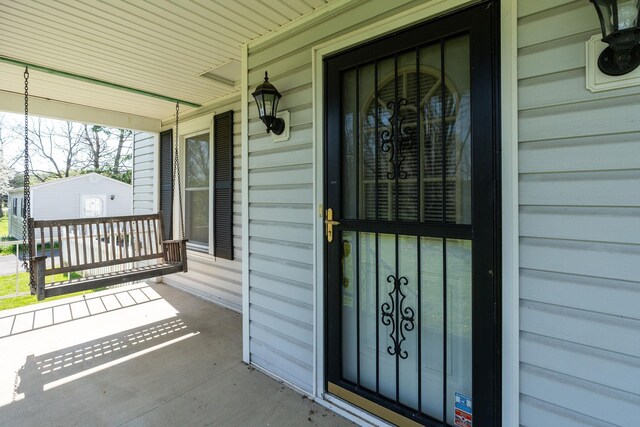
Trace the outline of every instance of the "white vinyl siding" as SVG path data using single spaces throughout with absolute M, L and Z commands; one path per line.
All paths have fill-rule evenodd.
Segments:
M 31 191 L 32 195 L 31 206 L 33 218 L 41 220 L 71 218 L 82 218 L 82 195 L 104 195 L 104 208 L 105 216 L 115 216 L 132 215 L 132 186 L 128 184 L 103 176 L 94 173 L 71 178 L 55 181 L 32 187 Z
M 240 106 L 239 95 L 231 99 L 210 105 L 198 111 L 194 114 L 185 114 L 180 123 L 180 135 L 184 136 L 183 129 L 188 129 L 190 125 L 190 120 L 207 116 L 211 118 L 214 112 L 219 113 L 234 109 L 234 159 L 233 230 L 234 260 L 228 260 L 215 257 L 209 254 L 188 250 L 188 272 L 163 277 L 163 282 L 237 311 L 242 311 L 242 248 L 241 193 L 242 189 L 241 180 L 241 159 Z M 174 220 L 178 219 L 177 205 L 174 204 Z M 162 129 L 165 129 L 172 125 L 173 120 L 169 120 Z M 191 129 L 189 133 L 208 129 L 208 124 L 206 129 Z M 174 229 L 174 239 L 178 235 Z
M 157 212 L 156 199 L 156 194 L 159 193 L 157 186 L 157 171 L 158 135 L 154 133 L 144 132 L 134 132 L 133 171 L 133 214 L 149 214 Z
M 585 89 L 585 42 L 600 31 L 594 7 L 587 1 L 547 0 L 520 0 L 518 6 L 518 56 L 520 208 L 520 307 L 521 425 L 532 426 L 636 425 L 640 416 L 640 231 L 640 122 L 637 117 L 640 104 L 639 87 L 592 93 Z
M 321 20 L 252 49 L 248 53 L 248 90 L 253 90 L 263 79 L 266 70 L 271 81 L 283 95 L 278 109 L 290 111 L 291 135 L 288 141 L 274 143 L 257 115 L 256 103 L 251 98 L 249 105 L 249 251 L 250 356 L 251 362 L 308 392 L 313 390 L 313 285 L 314 275 L 313 235 L 314 196 L 313 175 L 313 125 L 311 48 L 320 43 L 349 32 L 424 2 L 420 1 L 398 1 L 391 3 L 384 1 L 358 3 L 327 20 Z

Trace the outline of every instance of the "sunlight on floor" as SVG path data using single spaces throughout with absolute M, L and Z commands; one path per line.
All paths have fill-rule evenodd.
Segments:
M 114 361 L 108 362 L 101 365 L 66 377 L 43 385 L 43 391 L 46 391 L 56 387 L 87 376 L 100 371 L 125 362 L 159 349 L 163 348 L 181 341 L 190 338 L 199 334 L 198 332 L 193 332 L 188 334 L 163 343 L 120 358 Z M 79 364 L 82 360 L 74 362 Z
M 57 387 L 197 335 L 198 331 L 189 331 L 183 320 L 177 317 L 180 313 L 145 283 L 130 286 L 120 287 L 85 296 L 80 296 L 2 312 L 0 316 L 0 352 L 4 366 L 0 378 L 0 407 L 24 399 L 25 394 L 44 391 Z

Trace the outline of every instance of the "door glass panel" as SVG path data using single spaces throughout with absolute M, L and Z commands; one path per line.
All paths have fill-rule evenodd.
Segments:
M 444 50 L 446 77 L 448 82 L 447 87 L 446 107 L 445 111 L 447 156 L 446 172 L 447 186 L 447 221 L 462 224 L 471 224 L 471 142 L 470 91 L 470 83 L 469 36 L 465 35 L 446 41 Z
M 379 390 L 380 394 L 394 400 L 396 399 L 396 360 L 395 355 L 391 354 L 395 348 L 392 339 L 394 332 L 394 325 L 391 317 L 383 315 L 392 311 L 394 307 L 392 298 L 391 285 L 386 279 L 395 276 L 396 265 L 395 246 L 395 236 L 388 234 L 378 234 L 378 281 L 379 285 L 378 296 L 380 314 L 379 335 Z
M 392 148 L 393 134 L 392 103 L 395 98 L 395 82 L 394 59 L 392 57 L 377 61 L 377 97 L 371 105 L 374 115 L 377 115 L 377 136 L 376 147 L 378 155 L 375 191 L 374 195 L 377 199 L 377 220 L 393 220 L 395 209 L 393 190 L 394 181 L 392 177 L 393 171 L 393 152 Z
M 470 397 L 472 391 L 471 326 L 471 241 L 463 240 L 447 239 L 445 244 L 442 239 L 420 238 L 421 268 L 420 272 L 421 282 L 421 372 L 422 390 L 421 403 L 423 412 L 442 421 L 443 407 L 443 374 L 446 370 L 447 407 L 447 421 L 453 425 L 453 404 L 456 391 Z M 446 245 L 446 281 L 443 273 L 443 245 Z M 446 283 L 446 313 L 443 309 L 445 296 L 443 292 Z M 444 353 L 445 322 L 447 349 Z
M 376 295 L 376 269 L 377 257 L 375 233 L 359 233 L 360 241 L 359 245 L 360 257 L 359 269 L 360 315 L 360 367 L 361 373 L 360 384 L 372 391 L 376 391 L 377 343 L 376 338 L 378 307 Z
M 423 412 L 437 419 L 442 421 L 443 405 L 442 393 L 443 389 L 444 349 L 443 330 L 443 291 L 444 287 L 443 278 L 443 239 L 423 237 L 420 240 L 420 276 L 421 290 L 420 294 L 421 308 L 421 367 L 420 371 L 421 379 L 421 407 Z
M 356 249 L 356 232 L 345 231 L 342 235 L 342 246 L 341 250 L 342 266 L 342 354 L 342 373 L 344 378 L 355 383 L 357 382 L 358 347 L 357 330 L 357 275 L 357 256 L 354 252 Z
M 342 87 L 341 140 L 343 181 L 342 202 L 344 218 L 353 219 L 357 218 L 357 209 L 358 193 L 357 195 L 358 175 L 357 116 L 358 115 L 356 98 L 357 92 L 356 75 L 356 71 L 353 69 L 342 74 Z
M 395 109 L 396 120 L 395 129 L 396 160 L 393 186 L 398 188 L 397 197 L 398 210 L 397 215 L 398 220 L 409 221 L 418 221 L 418 206 L 419 202 L 418 179 L 418 168 L 417 119 L 418 115 L 417 102 L 418 93 L 417 76 L 416 51 L 412 50 L 398 56 L 398 66 L 396 84 L 397 95 Z
M 421 220 L 439 222 L 443 221 L 443 194 L 442 189 L 443 185 L 442 136 L 442 105 L 441 44 L 433 44 L 419 50 L 419 56 L 421 73 L 420 80 L 420 130 L 419 134 L 422 151 L 422 156 L 423 165 L 422 169 L 423 191 L 422 209 L 423 215 Z
M 446 251 L 447 327 L 447 402 L 455 403 L 455 391 L 468 396 L 472 396 L 472 288 L 471 284 L 472 272 L 472 242 L 467 240 L 446 239 Z M 453 424 L 453 404 L 447 406 L 447 421 Z
M 377 186 L 376 175 L 376 161 L 378 153 L 376 126 L 375 72 L 376 68 L 375 62 L 361 66 L 359 69 L 359 104 L 361 113 L 360 128 L 361 144 L 361 162 L 362 173 L 361 192 L 363 196 L 361 202 L 361 219 L 373 220 L 377 219 L 376 214 L 376 190 Z
M 400 235 L 398 239 L 398 269 L 396 279 L 396 323 L 397 321 L 396 337 L 398 349 L 397 355 L 399 382 L 399 401 L 403 404 L 416 409 L 418 408 L 418 326 L 417 296 L 418 292 L 417 270 L 418 266 L 418 250 L 417 237 Z

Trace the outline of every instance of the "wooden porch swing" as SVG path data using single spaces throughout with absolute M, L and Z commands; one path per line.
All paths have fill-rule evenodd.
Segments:
M 31 217 L 30 194 L 28 118 L 28 87 L 29 71 L 27 66 L 24 73 L 25 85 L 25 135 L 24 158 L 24 216 L 22 253 L 23 265 L 30 274 L 30 291 L 39 301 L 49 297 L 125 283 L 174 273 L 187 271 L 186 242 L 184 238 L 184 228 L 178 150 L 178 129 L 179 103 L 176 104 L 176 134 L 172 185 L 178 183 L 179 208 L 181 240 L 164 240 L 162 213 L 129 216 L 54 220 L 37 220 Z M 68 280 L 46 283 L 46 277 L 63 273 L 68 275 Z M 74 272 L 91 273 L 77 278 L 71 277 Z

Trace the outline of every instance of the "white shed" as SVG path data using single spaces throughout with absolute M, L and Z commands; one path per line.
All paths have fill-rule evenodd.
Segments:
M 90 173 L 83 175 L 61 179 L 31 186 L 31 216 L 36 219 L 43 220 L 130 215 L 132 211 L 133 195 L 131 185 L 96 173 Z M 24 196 L 22 187 L 10 191 L 8 199 L 9 235 L 18 239 L 22 239 L 22 229 L 24 210 Z

